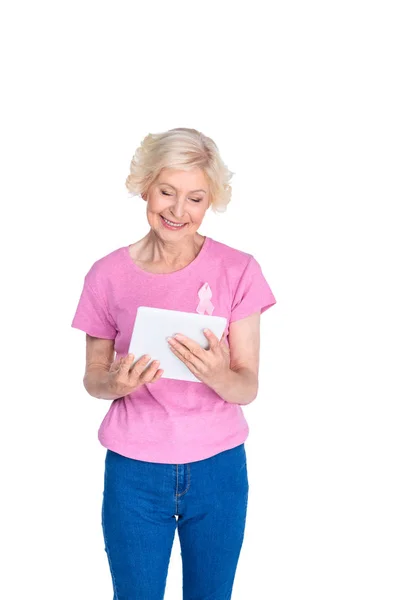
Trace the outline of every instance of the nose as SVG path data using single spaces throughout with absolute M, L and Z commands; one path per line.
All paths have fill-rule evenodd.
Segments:
M 172 216 L 173 214 L 177 219 L 181 219 L 185 213 L 184 204 L 184 199 L 180 200 L 178 199 L 177 201 L 170 206 L 170 210 Z

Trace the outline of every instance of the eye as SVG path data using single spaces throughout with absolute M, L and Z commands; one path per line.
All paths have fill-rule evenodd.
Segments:
M 172 196 L 172 194 L 170 194 L 162 190 L 161 192 L 163 195 Z M 201 202 L 201 199 L 190 199 L 193 201 L 197 203 Z

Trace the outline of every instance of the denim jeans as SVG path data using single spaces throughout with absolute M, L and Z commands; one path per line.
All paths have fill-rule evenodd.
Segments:
M 106 453 L 102 510 L 102 526 L 106 551 L 114 590 L 114 600 L 160 600 L 164 598 L 169 563 L 176 528 L 178 532 L 182 558 L 183 600 L 231 600 L 233 583 L 244 536 L 249 488 L 245 448 L 242 444 L 206 459 L 184 464 L 170 464 L 147 462 L 125 457 L 108 449 Z

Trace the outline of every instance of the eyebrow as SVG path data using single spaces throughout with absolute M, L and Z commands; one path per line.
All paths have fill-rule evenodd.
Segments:
M 167 185 L 171 187 L 176 190 L 178 188 L 176 188 L 172 185 L 168 183 L 164 182 L 160 182 L 159 186 L 160 185 Z M 206 191 L 202 189 L 196 189 L 198 190 L 193 190 L 190 192 L 188 193 L 192 193 L 196 192 L 201 191 L 205 193 L 206 193 Z

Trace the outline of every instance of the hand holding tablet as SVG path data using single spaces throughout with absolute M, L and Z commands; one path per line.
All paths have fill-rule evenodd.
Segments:
M 129 354 L 114 360 L 110 366 L 107 379 L 107 388 L 110 393 L 117 398 L 120 398 L 130 394 L 143 384 L 153 383 L 159 379 L 162 374 L 162 370 L 158 369 L 159 363 L 155 360 L 147 367 L 150 357 L 145 355 L 138 360 L 133 368 L 130 367 L 134 358 L 133 354 Z
M 163 378 L 167 378 L 188 381 L 201 382 L 171 349 L 167 339 L 179 332 L 205 349 L 208 349 L 208 341 L 202 330 L 209 328 L 220 340 L 227 324 L 227 319 L 223 317 L 148 307 L 139 307 L 137 313 L 129 349 L 129 353 L 139 357 L 131 365 L 135 365 L 144 354 L 148 354 L 152 360 L 159 360 Z

